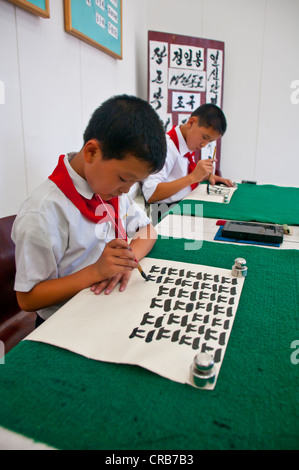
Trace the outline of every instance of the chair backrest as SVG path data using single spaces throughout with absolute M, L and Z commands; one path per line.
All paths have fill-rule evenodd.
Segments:
M 6 217 L 0 219 L 0 321 L 1 323 L 20 311 L 20 309 L 17 303 L 16 296 L 14 289 L 14 282 L 16 269 L 15 266 L 15 246 L 11 238 L 11 234 L 12 226 L 16 216 L 14 215 Z

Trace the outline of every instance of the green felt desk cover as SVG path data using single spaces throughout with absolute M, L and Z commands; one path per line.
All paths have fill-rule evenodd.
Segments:
M 299 188 L 282 187 L 271 185 L 262 185 L 240 184 L 231 199 L 230 204 L 215 203 L 211 202 L 188 200 L 181 201 L 179 204 L 170 209 L 170 213 L 184 215 L 196 215 L 196 207 L 199 203 L 203 205 L 203 217 L 248 221 L 254 221 L 268 223 L 295 225 L 299 225 Z
M 215 391 L 206 391 L 176 383 L 136 366 L 105 363 L 91 360 L 67 351 L 45 344 L 28 341 L 23 341 L 6 356 L 4 365 L 0 365 L 0 425 L 59 449 L 150 450 L 245 449 L 299 449 L 299 365 L 291 363 L 291 343 L 299 338 L 298 318 L 299 304 L 299 251 L 271 249 L 249 246 L 225 245 L 214 242 L 205 242 L 199 251 L 184 251 L 185 240 L 159 240 L 151 253 L 152 257 L 230 268 L 235 258 L 241 256 L 247 260 L 248 274 Z

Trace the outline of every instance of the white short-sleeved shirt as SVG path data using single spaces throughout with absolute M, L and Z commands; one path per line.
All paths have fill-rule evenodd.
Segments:
M 178 150 L 168 134 L 166 134 L 167 148 L 167 154 L 164 166 L 160 172 L 150 175 L 142 184 L 142 190 L 146 201 L 148 201 L 155 191 L 158 184 L 160 183 L 171 182 L 187 175 L 188 171 L 189 161 L 184 155 L 190 151 L 187 146 L 186 142 L 180 130 L 180 125 L 175 128 L 178 137 L 179 145 L 179 152 Z M 172 203 L 180 201 L 189 194 L 192 190 L 191 186 L 189 186 L 168 198 L 164 199 L 158 202 Z
M 13 226 L 12 233 L 12 238 L 16 246 L 16 268 L 15 291 L 28 292 L 36 285 L 43 281 L 63 277 L 73 273 L 95 262 L 100 256 L 106 244 L 115 238 L 115 230 L 111 222 L 100 223 L 96 224 L 83 216 L 79 210 L 62 192 L 55 183 L 48 179 L 37 188 L 22 205 Z M 137 229 L 147 226 L 150 222 L 144 211 L 135 203 L 129 195 L 123 194 L 119 199 L 119 213 L 125 230 L 129 238 L 133 237 Z M 63 159 L 71 178 L 78 192 L 86 198 L 92 199 L 93 194 L 86 180 L 77 174 L 70 165 L 69 160 L 75 154 L 70 154 Z M 45 320 L 62 306 L 58 305 L 37 311 L 39 315 Z

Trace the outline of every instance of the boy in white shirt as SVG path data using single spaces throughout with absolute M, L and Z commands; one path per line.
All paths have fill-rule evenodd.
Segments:
M 184 198 L 201 182 L 209 179 L 212 184 L 223 183 L 230 187 L 234 185 L 231 180 L 220 177 L 213 174 L 214 169 L 213 164 L 216 160 L 212 159 L 204 160 L 199 160 L 196 165 L 194 158 L 194 152 L 201 149 L 211 142 L 224 135 L 227 126 L 226 119 L 221 109 L 212 104 L 205 104 L 197 108 L 185 124 L 175 127 L 166 135 L 167 143 L 167 155 L 165 164 L 161 171 L 151 175 L 142 183 L 142 189 L 145 200 L 149 203 L 162 203 L 171 204 L 176 203 Z
M 60 156 L 58 165 L 48 180 L 38 187 L 23 204 L 18 214 L 12 230 L 12 238 L 16 246 L 16 270 L 15 288 L 19 305 L 25 311 L 38 311 L 37 325 L 48 318 L 68 300 L 81 290 L 90 286 L 96 295 L 104 291 L 108 295 L 120 282 L 120 292 L 126 288 L 132 270 L 138 266 L 138 261 L 150 251 L 156 241 L 156 233 L 145 213 L 133 202 L 128 193 L 132 185 L 162 168 L 165 162 L 166 148 L 165 136 L 162 124 L 157 114 L 147 102 L 132 96 L 122 95 L 109 99 L 94 112 L 84 134 L 84 144 L 80 152 Z M 127 236 L 134 239 L 128 245 Z

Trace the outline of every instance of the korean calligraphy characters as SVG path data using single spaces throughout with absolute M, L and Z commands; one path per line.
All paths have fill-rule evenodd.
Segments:
M 223 50 L 205 47 L 208 40 L 197 39 L 199 46 L 181 43 L 176 39 L 175 44 L 169 40 L 175 36 L 165 34 L 165 41 L 149 40 L 149 101 L 163 121 L 166 133 L 173 125 L 183 123 L 191 115 L 193 111 L 206 102 L 215 104 L 221 107 L 222 94 L 223 56 Z

